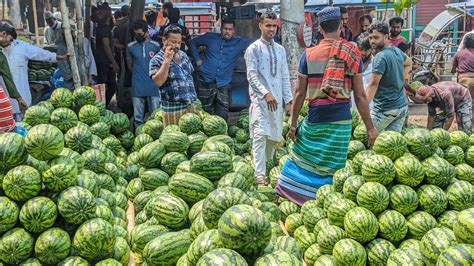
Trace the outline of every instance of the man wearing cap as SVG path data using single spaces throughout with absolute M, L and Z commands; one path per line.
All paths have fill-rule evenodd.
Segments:
M 62 23 L 57 20 L 54 16 L 52 12 L 48 11 L 46 12 L 45 13 L 45 20 L 48 26 L 45 28 L 44 33 L 44 40 L 46 44 L 52 45 L 56 44 L 56 40 L 60 38 L 62 38 L 61 27 L 62 27 Z
M 460 84 L 452 81 L 442 81 L 429 86 L 422 86 L 416 89 L 416 94 L 415 99 L 428 104 L 428 114 L 427 127 L 428 129 L 439 128 L 444 128 L 445 130 L 449 130 L 455 118 L 459 130 L 462 130 L 468 134 L 472 134 L 472 126 L 471 122 L 472 114 L 472 104 L 471 95 L 468 89 Z
M 345 167 L 352 128 L 351 101 L 351 94 L 353 90 L 356 105 L 368 131 L 368 142 L 370 147 L 377 137 L 377 133 L 371 121 L 368 104 L 362 83 L 363 73 L 363 64 L 360 53 L 356 46 L 340 37 L 342 22 L 339 8 L 327 7 L 318 13 L 320 31 L 325 37 L 317 46 L 306 49 L 301 58 L 298 73 L 297 87 L 295 93 L 289 132 L 286 137 L 295 141 L 288 158 L 284 164 L 275 190 L 277 194 L 301 206 L 307 201 L 315 198 L 316 192 L 321 186 L 332 183 L 332 177 L 337 170 Z M 302 124 L 298 125 L 298 117 L 306 99 L 308 103 L 308 114 Z

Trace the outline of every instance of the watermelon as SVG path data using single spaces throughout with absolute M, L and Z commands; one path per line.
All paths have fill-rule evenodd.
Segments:
M 391 188 L 390 193 L 390 208 L 399 212 L 403 215 L 408 215 L 414 212 L 418 208 L 419 200 L 416 191 L 410 187 L 405 185 L 396 185 Z
M 310 230 L 305 226 L 300 226 L 295 232 L 295 239 L 296 239 L 299 245 L 304 252 L 307 248 L 313 244 L 317 243 L 317 235 Z M 296 236 L 296 231 L 298 231 L 298 236 Z M 305 228 L 302 230 L 298 230 L 298 229 L 303 228 Z M 272 242 L 273 240 L 273 234 L 272 232 Z
M 474 187 L 471 183 L 462 180 L 458 180 L 448 187 L 447 193 L 447 197 L 449 205 L 452 209 L 459 211 L 470 208 L 474 207 Z
M 445 155 L 443 150 L 442 149 L 438 147 L 436 150 L 435 155 L 440 156 L 438 157 L 444 158 Z
M 375 182 L 365 182 L 359 189 L 357 195 L 357 202 L 359 206 L 364 207 L 372 212 L 377 215 L 386 209 L 389 205 L 390 197 L 388 190 L 384 186 L 379 183 Z
M 165 233 L 155 238 L 145 245 L 143 252 L 143 259 L 146 264 L 151 265 L 174 265 L 182 255 L 186 253 L 192 241 L 188 232 L 182 231 L 178 232 L 171 232 Z
M 355 175 L 348 177 L 346 181 L 344 183 L 342 192 L 343 192 L 344 197 L 353 201 L 354 203 L 357 199 L 357 195 L 360 188 L 365 182 L 365 180 L 363 176 L 359 175 Z
M 222 248 L 223 244 L 220 239 L 218 229 L 211 229 L 200 234 L 192 243 L 189 248 L 187 252 L 187 258 L 190 263 L 194 264 L 207 252 L 218 248 Z
M 333 256 L 337 264 L 344 265 L 359 265 L 363 266 L 366 265 L 367 255 L 365 250 L 363 246 L 357 242 L 351 239 L 342 239 L 335 244 L 333 250 Z
M 366 125 L 362 123 L 355 127 L 355 128 L 353 132 L 353 138 L 361 142 L 367 147 L 368 145 L 368 137 L 367 130 L 365 126 Z
M 100 198 L 106 201 L 108 206 L 112 208 L 116 206 L 115 198 L 113 193 L 110 191 L 106 189 L 100 189 L 99 192 L 99 198 Z
M 148 144 L 154 141 L 152 137 L 150 135 L 143 133 L 140 134 L 135 137 L 134 141 L 133 148 L 134 151 L 138 151 L 143 147 Z
M 127 240 L 121 237 L 117 237 L 114 245 L 112 253 L 112 257 L 117 261 L 118 261 L 120 265 L 127 265 L 129 261 L 130 255 L 130 248 L 127 243 Z
M 41 101 L 36 104 L 37 106 L 41 106 L 47 108 L 50 113 L 54 111 L 55 109 L 55 108 L 49 100 L 45 101 Z
M 423 180 L 425 176 L 425 171 L 423 166 L 416 157 L 409 155 L 405 155 L 396 160 L 394 165 L 396 173 L 396 182 L 400 184 L 406 185 L 411 187 L 415 187 L 419 185 Z
M 456 165 L 455 169 L 456 177 L 458 180 L 462 180 L 470 182 L 472 185 L 474 182 L 474 168 L 468 165 L 468 164 L 463 163 L 461 164 Z
M 98 108 L 93 105 L 87 104 L 89 105 L 85 105 L 80 108 L 78 116 L 80 121 L 88 125 L 91 125 L 100 121 L 100 112 Z
M 94 218 L 83 223 L 77 230 L 74 236 L 73 241 L 73 246 L 79 255 L 89 260 L 98 260 L 111 256 L 115 242 L 114 231 L 112 226 L 106 221 L 100 218 Z
M 429 184 L 435 185 L 442 188 L 446 188 L 450 184 L 452 180 L 455 176 L 455 168 L 448 162 L 444 159 L 437 156 L 433 156 L 428 158 L 422 162 L 425 172 L 425 182 Z
M 25 201 L 38 195 L 41 189 L 41 178 L 39 172 L 35 169 L 29 166 L 24 165 L 20 165 L 10 170 L 3 178 L 2 184 L 3 190 L 8 197 L 13 200 L 18 201 Z
M 24 140 L 22 136 L 18 134 L 14 133 L 4 133 L 0 135 L 0 172 L 7 171 L 12 168 L 20 165 L 26 162 L 28 155 L 27 151 L 24 144 Z
M 180 198 L 170 194 L 159 194 L 155 199 L 152 206 L 153 210 L 153 215 L 159 222 L 161 224 L 173 229 L 179 229 L 183 227 L 186 223 L 188 218 L 189 208 L 187 204 Z
M 164 127 L 163 123 L 161 121 L 154 119 L 149 119 L 143 126 L 141 132 L 141 134 L 146 134 L 150 136 L 155 140 L 159 139 L 163 131 Z
M 168 186 L 171 193 L 192 204 L 204 199 L 211 192 L 215 189 L 213 183 L 206 178 L 196 174 L 190 173 L 180 173 L 172 176 L 169 181 Z
M 163 132 L 160 137 L 159 139 L 160 141 L 165 147 L 168 152 L 178 152 L 182 153 L 186 152 L 189 147 L 189 141 L 188 136 L 184 133 L 178 131 L 174 131 L 172 132 Z
M 326 218 L 326 212 L 321 208 L 317 206 L 317 201 L 315 200 L 309 200 L 302 205 L 301 212 L 303 223 L 309 228 L 314 228 L 315 224 L 320 220 L 324 218 Z
M 206 253 L 200 258 L 196 264 L 198 266 L 218 266 L 225 265 L 242 266 L 246 266 L 248 265 L 245 259 L 238 253 L 231 249 L 219 248 L 210 251 Z
M 200 132 L 194 134 L 192 134 L 188 136 L 189 142 L 190 143 L 189 146 L 187 153 L 192 156 L 193 155 L 201 151 L 202 148 L 205 141 L 206 141 L 207 137 L 204 133 Z
M 402 249 L 398 249 L 393 251 L 390 255 L 387 261 L 387 266 L 406 265 L 420 266 L 424 266 L 425 264 L 422 259 L 422 255 L 419 251 L 406 248 Z
M 346 167 L 336 171 L 333 176 L 333 185 L 334 191 L 343 193 L 343 187 L 345 182 L 352 174 L 353 173 L 352 168 Z
M 247 180 L 242 174 L 236 172 L 232 172 L 225 175 L 220 179 L 218 183 L 218 187 L 233 187 L 238 188 L 244 191 L 248 190 L 249 188 Z
M 135 178 L 131 180 L 127 186 L 126 191 L 127 196 L 132 199 L 141 192 L 144 191 L 144 187 L 141 179 L 139 178 Z
M 450 247 L 444 250 L 439 256 L 437 261 L 437 265 L 468 265 L 474 261 L 474 245 L 464 244 L 458 244 Z
M 379 235 L 383 238 L 393 243 L 396 243 L 404 239 L 408 231 L 408 229 L 405 217 L 400 213 L 396 211 L 392 210 L 388 210 L 379 215 L 378 219 L 379 227 Z
M 227 135 L 216 135 L 211 137 L 210 137 L 203 143 L 205 144 L 215 142 L 222 142 L 226 144 L 231 150 L 234 150 L 234 144 L 235 144 L 233 139 Z
M 30 166 L 34 168 L 41 174 L 47 170 L 48 170 L 50 166 L 49 165 L 47 161 L 41 161 L 34 158 L 32 156 L 28 156 L 26 163 L 26 165 Z
M 170 152 L 166 154 L 165 154 L 162 159 L 160 165 L 161 163 L 161 169 L 171 176 L 175 173 L 177 167 L 180 163 L 188 160 L 188 158 L 184 154 L 177 152 Z
M 202 120 L 201 128 L 204 133 L 209 137 L 217 135 L 226 135 L 227 133 L 227 124 L 225 120 L 223 118 L 216 115 L 210 115 Z
M 436 217 L 442 213 L 447 207 L 448 201 L 445 192 L 440 188 L 436 186 L 432 185 L 422 185 L 417 191 L 418 197 L 419 199 L 420 209 L 429 213 Z
M 130 123 L 128 118 L 126 114 L 122 113 L 114 113 L 111 120 L 111 129 L 112 133 L 117 134 L 118 134 L 122 133 L 128 129 L 130 129 Z
M 433 228 L 426 233 L 421 240 L 421 245 L 420 250 L 423 256 L 423 259 L 427 265 L 434 265 L 437 261 L 440 254 L 445 250 L 451 246 L 457 244 L 456 237 L 453 231 L 449 229 L 445 228 Z
M 51 162 L 51 167 L 42 174 L 42 178 L 44 186 L 51 191 L 60 192 L 68 187 L 72 186 L 76 183 L 75 179 L 78 171 L 75 162 L 71 159 L 67 157 L 61 156 Z M 55 161 L 59 159 L 62 161 Z
M 13 201 L 6 197 L 0 196 L 0 210 L 2 210 L 0 213 L 0 234 L 2 234 L 7 231 L 13 229 L 18 219 L 19 213 L 19 208 L 17 204 Z
M 435 139 L 436 140 L 438 145 L 441 149 L 445 149 L 449 146 L 451 142 L 450 140 L 450 136 L 449 132 L 442 128 L 436 128 L 432 130 L 431 129 L 431 134 Z
M 150 168 L 154 168 L 159 167 L 161 160 L 165 154 L 166 153 L 165 146 L 161 143 L 159 141 L 155 141 L 153 142 L 148 144 L 141 148 L 138 154 L 139 159 L 140 163 L 143 167 Z
M 213 181 L 219 179 L 226 174 L 233 170 L 232 158 L 228 155 L 220 152 L 200 152 L 191 157 L 190 163 L 191 165 L 190 168 L 191 172 L 205 177 Z
M 395 171 L 393 162 L 387 157 L 383 155 L 377 155 L 370 156 L 370 160 L 365 160 L 362 166 L 361 172 L 363 177 L 364 177 L 365 181 L 370 182 L 378 182 L 384 185 L 388 185 L 395 177 Z
M 118 261 L 114 259 L 108 258 L 110 259 L 107 259 L 100 261 L 95 264 L 97 266 L 121 266 L 122 264 Z
M 68 108 L 72 107 L 73 101 L 73 94 L 68 89 L 64 88 L 58 88 L 52 92 L 50 99 L 51 104 L 56 108 L 58 108 L 63 107 Z
M 325 254 L 332 254 L 334 245 L 340 240 L 346 238 L 347 238 L 347 234 L 344 230 L 339 227 L 332 225 L 327 225 L 324 229 L 319 231 L 317 237 L 317 242 L 319 246 L 321 252 Z
M 357 207 L 357 204 L 356 204 L 352 201 L 348 199 L 342 199 L 333 204 L 331 204 L 327 211 L 327 215 L 331 224 L 338 226 L 342 228 L 344 227 L 344 218 L 347 212 L 353 208 Z
M 57 127 L 50 125 L 46 124 L 42 124 L 33 127 L 29 130 L 25 138 L 25 146 L 29 154 L 35 158 L 39 160 L 48 160 L 53 158 L 58 155 L 64 147 L 64 137 L 61 131 Z
M 15 228 L 8 231 L 4 234 L 0 240 L 0 260 L 8 264 L 12 264 L 17 265 L 21 262 L 29 258 L 33 250 L 34 244 L 34 238 L 26 231 L 22 228 Z
M 176 168 L 175 173 L 178 174 L 176 173 L 190 172 L 190 161 L 188 160 L 186 160 L 178 164 L 178 166 Z
M 85 163 L 85 168 L 92 171 L 96 173 L 102 173 L 104 170 L 106 159 L 106 157 L 104 153 L 96 149 L 90 149 L 81 154 L 84 159 Z
M 98 196 L 99 192 L 99 184 L 98 175 L 93 172 L 89 170 L 87 170 L 83 169 L 77 177 L 76 180 L 76 184 L 77 186 L 82 187 L 88 190 L 95 196 Z
M 437 217 L 438 228 L 439 227 L 444 227 L 453 230 L 454 223 L 457 221 L 457 216 L 459 212 L 457 211 L 451 210 L 447 210 Z
M 194 204 L 193 205 L 190 209 L 189 213 L 189 217 L 188 217 L 191 223 L 195 221 L 196 217 L 197 219 L 198 215 L 200 215 L 202 211 L 202 207 L 204 202 L 204 200 L 202 200 Z
M 357 140 L 351 140 L 349 144 L 348 151 L 348 155 L 347 159 L 352 160 L 355 156 L 358 153 L 364 150 L 365 150 L 365 146 L 361 141 Z
M 470 146 L 469 149 L 468 147 L 465 153 L 465 158 L 466 164 L 467 162 L 470 166 L 474 167 L 474 146 Z
M 37 238 L 34 249 L 36 257 L 42 262 L 46 264 L 56 264 L 67 257 L 70 251 L 71 241 L 68 233 L 63 230 L 59 228 L 51 228 L 44 232 Z
M 455 145 L 460 147 L 464 150 L 465 150 L 469 147 L 470 143 L 470 137 L 463 131 L 454 131 L 449 133 L 451 145 Z
M 331 184 L 328 184 L 324 185 L 319 188 L 318 189 L 316 193 L 316 200 L 318 204 L 319 207 L 324 208 L 325 204 L 325 200 L 334 190 L 333 186 Z
M 400 157 L 406 152 L 407 148 L 407 144 L 404 137 L 401 133 L 393 131 L 385 131 L 380 133 L 376 140 L 374 144 L 373 149 L 377 154 L 385 155 L 393 161 L 394 161 Z
M 295 213 L 299 213 L 300 211 L 300 207 L 294 203 L 290 201 L 285 201 L 280 203 L 279 208 L 281 210 L 283 221 L 290 215 Z
M 210 229 L 205 225 L 203 218 L 201 214 L 199 214 L 193 222 L 190 228 L 190 235 L 192 239 L 194 239 L 198 237 L 198 235 Z
M 77 167 L 78 171 L 82 171 L 83 170 L 85 161 L 84 160 L 80 154 L 68 148 L 64 148 L 62 152 L 61 152 L 59 156 L 62 156 L 70 158 L 74 161 Z
M 57 216 L 58 209 L 56 205 L 53 201 L 48 198 L 39 196 L 41 197 L 36 197 L 29 200 L 22 206 L 19 215 L 19 219 L 24 228 L 30 232 L 35 233 L 40 233 L 51 227 L 55 223 Z
M 160 186 L 168 185 L 169 175 L 163 171 L 159 169 L 154 168 L 151 168 L 147 169 L 141 169 L 139 172 L 139 177 L 145 190 L 153 190 Z
M 446 159 L 450 164 L 455 165 L 459 164 L 464 162 L 464 151 L 461 147 L 454 145 L 449 145 L 444 151 L 444 159 Z
M 26 110 L 23 120 L 26 123 L 32 126 L 34 126 L 42 124 L 48 124 L 50 119 L 50 113 L 48 109 L 44 107 L 35 105 L 37 106 L 32 106 Z
M 109 207 L 108 207 L 104 205 L 98 205 L 97 207 L 96 205 L 95 217 L 97 218 L 101 218 L 107 221 L 112 224 L 114 223 L 114 217 L 112 212 Z
M 377 238 L 369 242 L 366 246 L 367 258 L 369 266 L 370 265 L 386 265 L 388 259 L 391 253 L 393 253 L 396 249 L 394 245 L 390 242 L 384 239 L 378 238 Z
M 409 248 L 414 249 L 419 251 L 421 246 L 421 242 L 420 240 L 412 239 L 407 239 L 403 241 L 402 241 L 399 246 L 400 249 L 405 248 Z
M 377 234 L 379 229 L 379 225 L 377 219 L 373 213 L 363 207 L 357 207 L 348 211 L 344 219 L 344 228 L 348 236 L 353 239 L 361 243 L 366 243 L 374 239 Z
M 453 227 L 455 235 L 460 243 L 464 243 L 473 245 L 474 243 L 474 208 L 470 208 L 459 212 L 459 213 L 457 217 L 457 221 L 455 222 Z
M 289 235 L 293 235 L 294 231 L 299 227 L 303 225 L 304 225 L 303 217 L 302 214 L 298 213 L 294 213 L 289 215 L 288 215 L 285 220 L 285 227 Z
M 411 238 L 419 240 L 424 236 L 426 232 L 437 226 L 437 222 L 435 218 L 430 214 L 426 212 L 420 211 L 418 211 L 411 214 L 406 218 L 407 222 L 408 230 L 408 234 Z
M 319 245 L 316 243 L 317 244 L 312 244 L 304 253 L 304 260 L 307 265 L 314 265 L 315 261 L 323 254 L 320 249 Z
M 29 259 L 24 261 L 19 265 L 22 266 L 40 266 L 42 265 L 40 261 L 36 258 L 31 258 Z
M 196 114 L 192 113 L 187 113 L 180 117 L 178 124 L 181 132 L 182 132 L 189 135 L 192 134 L 199 132 L 201 128 L 201 121 L 200 117 Z
M 373 155 L 375 155 L 375 152 L 372 150 L 365 150 L 360 152 L 355 155 L 352 161 L 353 174 L 355 175 L 356 174 L 360 175 L 361 173 L 362 164 L 366 161 L 365 160 L 369 158 Z
M 250 204 L 250 200 L 248 196 L 241 190 L 237 188 L 230 188 L 219 188 L 211 192 L 204 200 L 202 208 L 202 213 L 205 224 L 208 228 L 213 229 L 217 227 L 219 220 L 221 216 L 226 210 L 234 205 L 241 204 Z
M 268 245 L 272 233 L 270 223 L 263 213 L 257 209 L 247 205 L 239 204 L 231 207 L 223 213 L 218 223 L 218 228 L 219 236 L 225 248 L 231 248 L 237 251 L 244 256 L 253 256 L 258 255 L 261 250 Z
M 110 150 L 116 154 L 118 154 L 123 148 L 121 143 L 119 139 L 118 139 L 114 136 L 110 136 L 103 139 L 102 142 L 106 148 L 110 149 Z
M 82 86 L 77 88 L 73 91 L 72 98 L 73 96 L 73 102 L 76 107 L 81 107 L 87 105 L 91 105 L 95 103 L 96 98 L 96 94 L 94 89 L 90 87 L 86 86 Z
M 282 251 L 295 256 L 299 259 L 302 259 L 304 251 L 304 249 L 302 249 L 300 244 L 293 238 L 288 236 L 279 236 L 273 244 L 273 251 Z
M 170 231 L 165 226 L 159 225 L 154 225 L 140 224 L 133 228 L 130 234 L 130 239 L 131 249 L 135 252 L 142 253 L 147 243 L 159 236 Z
M 416 128 L 411 130 L 405 134 L 405 138 L 407 143 L 407 146 L 410 152 L 421 160 L 423 160 L 433 155 L 438 147 L 436 139 L 432 136 L 428 129 L 424 128 Z
M 65 108 L 59 108 L 55 110 L 51 113 L 51 115 L 50 120 L 52 125 L 56 126 L 58 128 L 64 133 L 66 133 L 71 128 L 76 126 L 78 122 L 78 118 L 76 114 L 71 109 Z
M 154 196 L 152 191 L 146 190 L 145 190 L 136 195 L 134 199 L 133 204 L 135 208 L 135 212 L 137 213 L 141 212 L 144 208 L 144 207 L 153 196 Z
M 229 146 L 223 142 L 219 141 L 212 142 L 208 142 L 206 139 L 205 143 L 204 143 L 201 151 L 208 151 L 221 152 L 226 154 L 230 156 L 232 156 L 233 152 Z
M 69 223 L 74 224 L 80 224 L 95 216 L 96 203 L 93 194 L 86 189 L 78 186 L 74 186 L 67 189 L 60 194 L 57 203 L 59 212 L 62 217 Z

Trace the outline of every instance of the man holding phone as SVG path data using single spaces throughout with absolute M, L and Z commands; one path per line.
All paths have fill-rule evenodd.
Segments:
M 164 30 L 163 46 L 160 52 L 151 59 L 150 64 L 150 69 L 149 73 L 156 85 L 160 87 L 163 121 L 164 125 L 177 124 L 181 116 L 189 112 L 194 112 L 194 101 L 196 101 L 197 97 L 192 76 L 194 69 L 186 53 L 180 50 L 182 39 L 182 32 L 181 28 L 175 25 L 170 25 Z

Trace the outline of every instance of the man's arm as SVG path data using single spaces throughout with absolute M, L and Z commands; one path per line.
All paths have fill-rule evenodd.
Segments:
M 355 102 L 358 110 L 367 129 L 368 134 L 369 138 L 368 143 L 369 148 L 371 148 L 377 137 L 377 132 L 374 126 L 370 115 L 369 106 L 369 101 L 368 101 L 364 90 L 362 81 L 363 77 L 363 74 L 358 74 L 353 77 L 352 84 L 354 95 Z M 378 81 L 375 87 L 375 90 L 378 85 Z M 374 78 L 371 78 L 371 82 L 372 80 Z M 370 89 L 370 84 L 369 87 Z
M 258 95 L 258 97 L 262 99 L 265 95 L 269 93 L 269 91 L 265 87 L 260 81 L 258 75 L 258 55 L 255 50 L 257 49 L 248 48 L 245 54 L 245 58 L 247 71 L 247 77 L 249 84 L 252 88 L 254 92 Z
M 409 75 L 412 70 L 413 62 L 411 58 L 407 56 L 404 62 L 404 75 L 405 81 L 407 81 L 409 77 Z
M 200 36 L 193 39 L 189 42 L 189 48 L 191 53 L 193 57 L 196 62 L 201 61 L 202 64 L 202 59 L 199 54 L 198 49 L 199 46 L 208 46 L 207 42 L 208 42 L 210 35 L 211 34 L 207 33 L 205 34 Z
M 65 55 L 58 55 L 55 53 L 53 53 L 43 49 L 31 44 L 25 43 L 21 43 L 21 45 L 23 45 L 25 49 L 24 48 L 25 53 L 24 54 L 28 60 L 45 61 L 52 62 L 54 63 L 58 61 L 56 60 L 63 60 L 67 58 L 67 56 Z
M 458 53 L 456 53 L 453 59 L 451 73 L 454 74 L 457 72 L 458 62 L 458 57 L 459 57 Z
M 427 124 L 427 129 L 429 129 L 429 130 L 433 129 L 435 118 L 435 116 L 430 114 L 428 115 Z
M 118 64 L 115 61 L 115 59 L 112 51 L 110 47 L 110 41 L 108 37 L 104 38 L 102 38 L 102 45 L 103 43 L 104 50 L 109 61 L 112 62 L 112 65 L 114 69 L 114 72 L 118 72 L 119 68 Z
M 284 49 L 282 49 L 283 57 L 283 59 L 281 63 L 282 73 L 282 84 L 283 100 L 285 105 L 286 105 L 292 102 L 293 98 L 290 81 L 290 75 L 287 62 L 287 58 L 286 53 Z
M 169 48 L 165 48 L 163 59 L 160 58 L 155 56 L 150 63 L 150 75 L 157 86 L 161 86 L 165 83 L 168 78 L 171 61 L 172 61 L 174 56 L 174 52 L 171 47 L 167 47 Z
M 382 75 L 378 73 L 372 73 L 370 79 L 366 92 L 367 94 L 366 100 L 370 103 L 373 99 L 377 91 Z
M 293 100 L 291 115 L 291 123 L 290 125 L 293 130 L 297 127 L 297 123 L 300 112 L 306 98 L 307 94 L 308 77 L 306 75 L 299 73 L 297 73 L 297 81 L 295 93 Z
M 133 61 L 132 57 L 131 50 L 130 46 L 127 46 L 126 49 L 126 58 L 127 66 L 130 71 L 132 71 L 133 65 Z

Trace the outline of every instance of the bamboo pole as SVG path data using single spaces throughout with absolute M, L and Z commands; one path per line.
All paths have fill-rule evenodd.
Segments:
M 85 61 L 84 50 L 84 29 L 82 11 L 82 1 L 76 0 L 75 3 L 76 14 L 77 30 L 77 34 L 76 34 L 79 52 L 79 55 L 80 75 L 84 84 L 89 86 L 88 77 L 88 73 L 86 73 Z
M 62 16 L 62 27 L 64 32 L 70 64 L 73 78 L 74 86 L 76 88 L 81 86 L 81 82 L 79 73 L 79 69 L 77 63 L 73 40 L 71 32 L 71 28 L 69 18 L 69 13 L 68 8 L 66 4 L 66 0 L 60 0 L 60 8 Z
M 38 23 L 37 8 L 36 4 L 36 0 L 32 0 L 33 16 L 34 21 L 35 37 L 36 45 L 39 46 L 40 44 L 39 34 Z
M 6 18 L 7 7 L 7 3 L 6 0 L 2 0 L 2 20 L 5 20 Z

